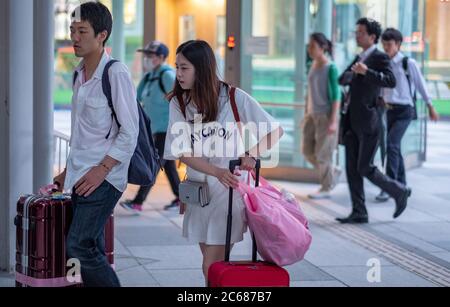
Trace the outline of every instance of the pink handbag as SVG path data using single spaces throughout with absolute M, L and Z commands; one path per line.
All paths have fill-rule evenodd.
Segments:
M 249 227 L 255 236 L 258 251 L 262 258 L 266 261 L 274 263 L 280 266 L 287 266 L 303 260 L 305 255 L 309 248 L 312 240 L 312 237 L 308 227 L 308 222 L 298 203 L 294 198 L 289 199 L 262 177 L 260 177 L 260 183 L 259 187 L 253 187 L 248 183 L 241 182 L 238 189 L 242 196 L 246 207 L 246 214 Z

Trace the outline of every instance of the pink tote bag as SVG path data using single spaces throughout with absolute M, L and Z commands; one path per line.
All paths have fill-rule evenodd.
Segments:
M 250 230 L 254 233 L 259 253 L 264 260 L 282 266 L 290 265 L 303 260 L 305 255 L 309 248 L 312 240 L 312 236 L 308 227 L 308 222 L 298 203 L 295 199 L 288 199 L 277 189 L 261 176 L 259 187 L 253 187 L 248 183 L 241 182 L 238 189 L 242 196 L 246 207 L 246 212 L 247 220 Z

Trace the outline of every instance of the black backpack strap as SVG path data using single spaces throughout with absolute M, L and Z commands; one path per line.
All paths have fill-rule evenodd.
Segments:
M 170 70 L 171 69 L 165 69 L 161 71 L 159 75 L 159 86 L 162 92 L 166 95 L 168 94 L 168 92 L 164 87 L 163 80 L 163 76 L 166 72 Z
M 72 88 L 74 86 L 78 77 L 78 72 L 76 69 L 73 74 L 72 84 Z
M 415 90 L 413 93 L 412 88 L 412 83 L 411 76 L 409 70 L 409 58 L 405 56 L 402 60 L 402 64 L 408 83 L 410 94 L 413 100 L 413 109 L 414 109 L 413 114 L 413 118 L 415 121 L 418 117 L 417 112 L 417 93 Z
M 409 76 L 409 57 L 405 56 L 404 58 L 403 56 L 402 62 L 402 66 L 404 70 L 406 75 Z
M 149 72 L 145 74 L 145 78 L 144 83 L 147 84 L 149 82 L 151 82 L 150 75 L 151 77 L 151 73 Z
M 120 61 L 116 60 L 110 60 L 105 66 L 102 77 L 102 86 L 103 92 L 106 97 L 108 101 L 108 104 L 110 108 L 112 117 L 116 122 L 119 128 L 119 130 L 121 126 L 117 118 L 116 112 L 115 112 L 113 104 L 111 89 L 111 85 L 109 75 L 109 71 L 110 67 L 115 63 Z M 112 127 L 111 128 L 106 137 L 104 138 L 108 139 L 110 135 Z
M 168 91 L 165 90 L 162 77 L 163 77 L 164 73 L 165 73 L 171 69 L 165 69 L 160 72 L 160 74 L 156 77 L 150 78 L 150 74 L 151 75 L 149 72 L 146 76 L 145 83 L 152 83 L 158 80 L 159 86 L 162 92 L 166 95 L 168 94 Z
M 405 56 L 402 60 L 402 66 L 408 81 L 410 87 L 411 89 L 411 77 L 409 71 L 409 57 Z
M 402 64 L 405 74 L 407 78 L 410 91 L 410 94 L 414 101 L 414 105 L 415 104 L 417 99 L 417 95 L 415 91 L 413 94 L 412 87 L 412 83 L 411 76 L 409 70 L 409 57 L 407 57 L 405 56 L 402 60 Z
M 412 85 L 411 76 L 409 72 L 409 57 L 407 57 L 405 56 L 402 60 L 402 66 L 405 73 L 406 77 L 407 78 L 409 87 L 410 93 L 413 99 L 415 99 L 416 95 L 416 94 L 412 92 Z

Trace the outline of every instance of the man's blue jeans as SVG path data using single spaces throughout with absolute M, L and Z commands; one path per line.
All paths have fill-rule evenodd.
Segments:
M 105 225 L 109 217 L 113 212 L 114 208 L 122 194 L 109 183 L 105 181 L 88 197 L 82 197 L 74 193 L 72 194 L 73 212 L 73 219 L 67 239 L 67 253 L 68 259 L 74 258 L 79 260 L 81 265 L 81 274 L 84 286 L 89 287 L 121 287 L 116 274 L 107 260 L 105 253 L 105 242 L 104 231 Z

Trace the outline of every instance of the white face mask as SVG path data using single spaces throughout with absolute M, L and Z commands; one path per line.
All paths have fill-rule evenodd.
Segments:
M 145 57 L 143 61 L 143 64 L 145 71 L 150 72 L 152 72 L 155 68 L 156 65 L 153 63 L 152 59 Z

